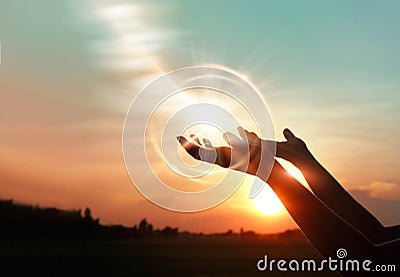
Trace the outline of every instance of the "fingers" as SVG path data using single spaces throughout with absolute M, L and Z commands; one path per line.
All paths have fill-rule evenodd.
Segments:
M 250 132 L 246 130 L 245 129 L 246 136 L 249 140 L 250 137 L 251 140 L 258 139 L 258 137 L 254 132 Z
M 204 145 L 208 148 L 212 148 L 213 147 L 211 141 L 205 138 L 203 138 Z
M 198 137 L 196 135 L 192 134 L 191 133 L 190 138 L 194 141 L 199 145 L 201 145 L 201 144 Z
M 246 140 L 248 141 L 249 145 L 258 145 L 260 142 L 260 138 L 253 132 L 249 132 L 246 130 L 244 130 L 246 135 Z
M 228 131 L 223 134 L 224 141 L 225 140 L 230 146 L 242 144 L 244 142 L 241 139 L 232 133 Z
M 212 163 L 215 163 L 216 157 L 216 151 L 214 147 L 212 146 L 211 141 L 205 138 L 203 139 L 204 145 L 205 147 L 202 146 L 199 139 L 196 135 L 192 134 L 190 135 L 191 141 L 187 140 L 185 137 L 181 136 L 177 136 L 177 139 L 179 142 L 190 155 L 196 159 Z
M 239 134 L 243 141 L 249 143 L 249 144 L 256 143 L 260 140 L 258 136 L 253 132 L 250 132 L 246 130 L 242 127 L 238 127 L 237 129 L 239 133 Z
M 202 147 L 200 148 L 199 153 L 200 156 L 202 161 L 208 162 L 214 164 L 215 164 L 217 157 L 217 153 L 216 149 L 212 147 L 210 142 L 209 140 L 205 140 L 207 141 L 207 145 L 209 145 L 210 146 Z
M 203 140 L 205 147 L 200 148 L 200 149 L 199 153 L 202 161 L 204 161 L 215 164 L 217 157 L 217 153 L 216 149 L 213 146 L 210 140 L 203 138 Z
M 196 159 L 201 159 L 199 152 L 200 149 L 200 145 L 187 140 L 185 137 L 181 136 L 177 136 L 177 139 L 179 142 L 190 155 Z
M 240 127 L 237 128 L 238 131 L 240 136 L 244 142 L 245 141 L 247 140 L 246 132 L 244 128 L 240 126 Z
M 176 137 L 180 144 L 185 148 L 185 146 L 189 145 L 189 141 L 184 137 L 182 136 L 178 136 Z
M 202 146 L 198 137 L 192 134 L 191 136 L 190 134 L 191 140 L 191 141 L 187 140 L 185 137 L 181 136 L 177 136 L 177 139 L 179 142 L 190 155 L 195 159 L 215 164 L 217 157 L 217 153 L 216 148 L 213 147 L 209 139 L 203 139 L 203 140 L 205 147 Z
M 296 138 L 296 136 L 287 128 L 286 127 L 283 131 L 283 134 L 287 141 L 288 139 L 288 141 L 294 138 Z

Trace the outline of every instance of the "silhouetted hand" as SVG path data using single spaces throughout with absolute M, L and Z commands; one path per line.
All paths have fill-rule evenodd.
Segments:
M 284 129 L 283 134 L 287 141 L 281 142 L 277 142 L 276 155 L 277 157 L 282 158 L 286 160 L 295 164 L 305 158 L 312 156 L 306 145 L 304 141 L 294 135 L 288 128 Z
M 178 136 L 177 139 L 189 154 L 196 159 L 210 163 L 214 163 L 226 168 L 230 168 L 254 175 L 256 176 L 262 155 L 274 155 L 268 151 L 274 148 L 272 144 L 276 144 L 276 157 L 282 158 L 295 164 L 312 156 L 303 140 L 297 137 L 288 129 L 284 129 L 283 134 L 287 141 L 279 142 L 260 139 L 255 133 L 246 131 L 240 126 L 238 130 L 241 138 L 237 137 L 233 133 L 229 132 L 224 133 L 224 138 L 230 146 L 214 147 L 208 139 L 203 139 L 204 146 L 194 134 L 191 135 L 191 141 L 182 136 Z
M 230 146 L 214 147 L 208 139 L 203 139 L 204 145 L 201 144 L 199 139 L 195 135 L 191 134 L 191 141 L 182 136 L 178 136 L 177 138 L 180 143 L 191 156 L 199 160 L 217 164 L 223 167 L 238 170 L 249 174 L 256 175 L 257 173 L 262 153 L 263 152 L 271 156 L 272 154 L 268 152 L 268 148 L 267 144 L 272 142 L 266 141 L 264 146 L 263 141 L 253 132 L 249 132 L 241 127 L 238 128 L 240 138 L 230 132 L 224 133 L 223 138 Z

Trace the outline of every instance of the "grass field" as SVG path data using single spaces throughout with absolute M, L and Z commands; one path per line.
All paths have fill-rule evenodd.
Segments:
M 321 258 L 308 243 L 257 239 L 195 238 L 178 238 L 149 238 L 122 240 L 81 240 L 17 239 L 0 241 L 0 260 L 1 276 L 25 276 L 29 275 L 56 276 L 140 276 L 148 275 L 175 276 L 239 276 L 258 275 L 268 276 L 301 275 L 308 276 L 311 272 L 284 274 L 277 272 L 258 272 L 256 262 L 266 254 L 269 258 L 282 259 L 296 258 L 300 259 Z M 338 276 L 333 273 L 325 272 L 323 276 Z

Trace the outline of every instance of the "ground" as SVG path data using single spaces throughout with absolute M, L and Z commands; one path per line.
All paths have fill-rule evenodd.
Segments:
M 320 259 L 319 254 L 308 243 L 288 240 L 288 241 L 252 238 L 211 238 L 205 237 L 188 238 L 176 237 L 174 238 L 139 238 L 122 240 L 76 239 L 70 240 L 62 239 L 9 239 L 0 241 L 0 267 L 5 276 L 41 275 L 46 276 L 130 276 L 138 275 L 189 276 L 247 276 L 251 275 L 278 276 L 286 275 L 278 272 L 258 272 L 256 262 L 266 254 L 269 258 L 284 259 L 294 258 L 299 259 Z M 324 276 L 338 276 L 333 273 L 325 272 Z M 310 272 L 293 274 L 308 276 Z

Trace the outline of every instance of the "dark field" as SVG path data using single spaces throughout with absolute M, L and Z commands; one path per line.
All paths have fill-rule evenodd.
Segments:
M 189 276 L 241 276 L 256 275 L 271 276 L 298 275 L 309 276 L 310 272 L 299 273 L 257 272 L 256 262 L 266 254 L 271 259 L 308 259 L 313 258 L 320 259 L 318 253 L 305 241 L 285 241 L 280 239 L 238 238 L 218 238 L 206 237 L 188 238 L 176 237 L 174 238 L 140 238 L 122 240 L 58 239 L 18 239 L 0 240 L 0 260 L 1 276 L 23 276 L 27 275 L 52 276 L 130 276 L 138 275 Z M 333 273 L 326 272 L 322 276 L 339 276 Z
M 280 234 L 262 235 L 241 229 L 240 233 L 235 233 L 230 230 L 225 233 L 205 235 L 179 231 L 178 229 L 167 226 L 163 229 L 156 229 L 144 219 L 138 224 L 132 227 L 125 227 L 120 225 L 106 226 L 99 224 L 99 220 L 91 217 L 90 209 L 65 211 L 54 208 L 43 208 L 36 206 L 17 204 L 10 200 L 0 200 L 0 220 L 2 224 L 0 230 L 0 276 L 152 276 L 246 276 L 250 275 L 279 276 L 285 275 L 277 271 L 258 272 L 256 263 L 267 254 L 269 259 L 320 259 L 319 255 L 312 247 L 299 230 L 288 230 Z M 309 276 L 311 272 L 295 273 L 295 275 Z M 329 271 L 325 275 L 337 276 Z

